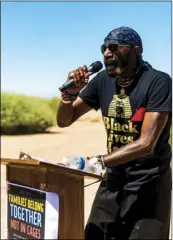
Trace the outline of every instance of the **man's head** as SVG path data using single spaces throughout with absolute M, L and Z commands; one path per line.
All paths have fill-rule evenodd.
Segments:
M 136 68 L 140 63 L 142 59 L 142 55 L 143 49 L 142 42 L 140 37 L 136 31 L 128 27 L 120 27 L 111 31 L 104 40 L 104 43 L 101 48 L 102 54 L 103 52 L 105 66 L 108 73 L 111 77 L 117 76 L 125 78 L 129 77 L 129 76 Z

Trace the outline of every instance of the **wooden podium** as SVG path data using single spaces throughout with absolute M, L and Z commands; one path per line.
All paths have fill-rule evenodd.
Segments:
M 67 168 L 58 164 L 36 160 L 30 160 L 8 159 L 2 158 L 1 161 L 2 164 L 7 164 L 7 181 L 11 183 L 22 185 L 40 190 L 57 193 L 59 196 L 59 212 L 58 239 L 84 239 L 84 178 L 100 179 L 102 177 L 97 175 L 85 172 L 78 170 Z

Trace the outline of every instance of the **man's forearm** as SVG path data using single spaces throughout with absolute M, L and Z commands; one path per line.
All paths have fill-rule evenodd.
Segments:
M 141 131 L 140 138 L 134 142 L 130 143 L 123 147 L 119 149 L 118 150 L 104 156 L 104 161 L 106 166 L 114 166 L 135 160 L 137 158 L 146 156 L 152 154 L 154 149 L 161 134 L 166 124 L 168 117 L 168 112 L 146 112 Z
M 59 104 L 57 111 L 57 117 L 56 115 L 57 125 L 60 127 L 67 127 L 72 124 L 72 122 L 74 111 L 73 106 L 73 102 L 65 103 L 63 103 L 62 100 Z
M 104 155 L 104 160 L 105 166 L 110 167 L 111 167 L 126 163 L 135 159 L 141 157 L 148 155 L 152 153 L 152 149 L 150 145 L 139 139 L 140 140 L 137 140 L 111 153 Z

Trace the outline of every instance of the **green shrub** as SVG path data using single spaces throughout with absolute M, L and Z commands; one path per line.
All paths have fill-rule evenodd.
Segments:
M 23 95 L 11 94 L 3 92 L 1 95 L 1 134 L 10 134 L 39 133 L 43 132 L 49 127 L 55 124 L 55 114 L 49 106 L 44 99 L 37 97 L 30 97 Z
M 48 102 L 48 103 L 50 107 L 53 111 L 55 114 L 57 112 L 57 108 L 59 104 L 60 100 L 58 97 L 55 97 L 51 98 Z

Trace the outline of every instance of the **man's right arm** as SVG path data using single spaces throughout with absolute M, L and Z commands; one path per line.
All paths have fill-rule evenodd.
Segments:
M 68 75 L 67 82 L 68 80 L 69 82 L 71 73 L 73 73 L 73 78 L 76 86 L 61 94 L 62 98 L 61 102 L 59 104 L 57 111 L 57 125 L 62 128 L 70 126 L 73 123 L 80 117 L 86 113 L 92 108 L 96 110 L 99 108 L 98 97 L 96 93 L 97 89 L 97 79 L 93 80 L 88 83 L 88 79 L 92 72 L 87 72 L 87 69 L 85 65 L 84 66 L 77 69 L 69 73 Z M 74 99 L 75 97 L 75 100 L 71 100 Z M 78 95 L 77 97 L 75 96 Z
M 70 126 L 73 123 L 80 117 L 86 113 L 91 109 L 80 97 L 77 97 L 75 101 L 71 102 L 66 102 L 62 100 L 61 101 L 59 104 L 57 111 L 57 117 L 56 115 L 57 125 L 62 128 Z

